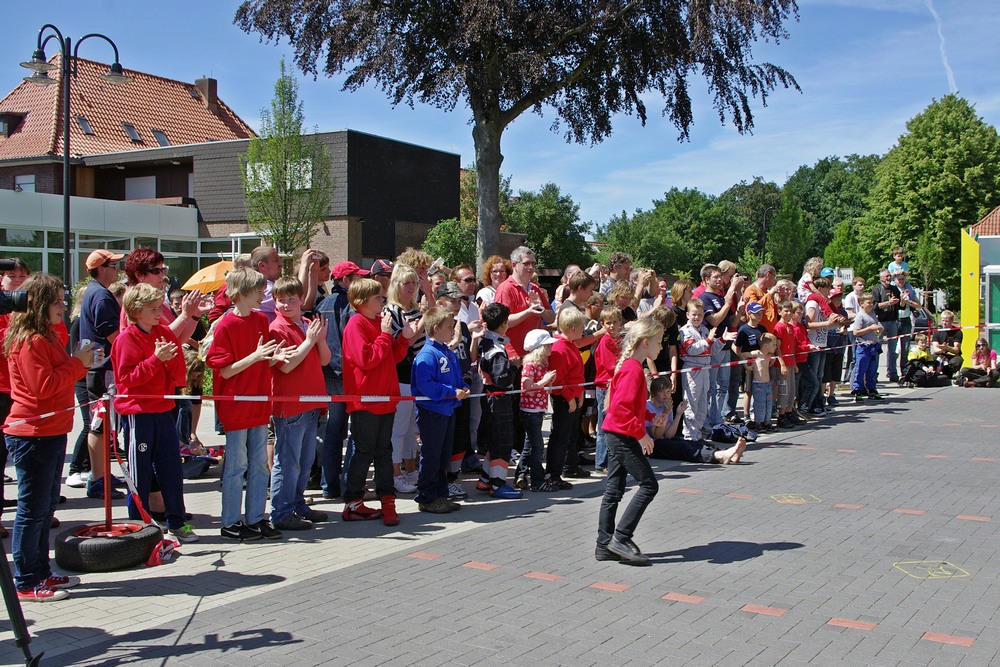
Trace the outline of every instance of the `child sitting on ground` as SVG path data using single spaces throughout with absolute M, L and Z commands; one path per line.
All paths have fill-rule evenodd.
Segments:
M 646 426 L 647 432 L 654 441 L 654 446 L 651 458 L 675 460 L 698 463 L 738 464 L 747 444 L 745 437 L 740 437 L 732 447 L 721 450 L 708 443 L 684 440 L 676 437 L 676 432 L 681 421 L 675 418 L 672 406 L 672 386 L 668 377 L 657 377 L 650 382 L 649 399 L 646 410 L 653 415 L 665 414 L 667 418 L 658 423 L 647 419 Z M 686 407 L 686 400 L 677 406 L 677 413 L 681 415 Z
M 908 361 L 906 369 L 900 380 L 900 384 L 925 387 L 948 383 L 946 379 L 941 372 L 940 364 L 932 353 L 930 349 L 928 336 L 924 333 L 918 333 L 914 339 L 915 344 L 908 350 Z M 939 377 L 944 382 L 938 382 Z
M 530 488 L 534 491 L 550 492 L 558 490 L 550 481 L 545 479 L 545 471 L 542 463 L 544 446 L 542 434 L 542 423 L 548 408 L 549 401 L 548 394 L 544 388 L 553 385 L 557 378 L 556 370 L 549 370 L 549 358 L 556 339 L 543 329 L 528 331 L 524 344 L 526 352 L 521 377 L 521 394 L 520 398 L 521 424 L 525 431 L 525 439 L 515 478 L 515 487 L 522 490 Z

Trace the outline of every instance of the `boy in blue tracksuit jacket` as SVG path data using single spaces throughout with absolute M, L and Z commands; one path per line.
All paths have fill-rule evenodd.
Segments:
M 420 467 L 416 500 L 421 511 L 444 514 L 461 508 L 459 504 L 449 499 L 447 471 L 452 453 L 455 423 L 454 413 L 463 399 L 469 396 L 470 389 L 463 379 L 460 364 L 456 355 L 449 347 L 455 332 L 455 318 L 450 311 L 436 306 L 425 313 L 423 320 L 427 338 L 424 346 L 417 354 L 412 367 L 411 382 L 412 395 L 431 400 L 416 400 L 417 423 L 421 438 Z

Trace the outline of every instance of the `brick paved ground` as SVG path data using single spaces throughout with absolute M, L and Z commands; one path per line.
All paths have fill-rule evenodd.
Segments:
M 159 568 L 87 576 L 66 602 L 26 607 L 36 652 L 45 650 L 48 665 L 450 665 L 467 664 L 542 665 L 797 665 L 801 664 L 922 665 L 984 665 L 998 660 L 1000 613 L 1000 515 L 998 498 L 1000 415 L 997 391 L 953 388 L 886 391 L 885 405 L 846 405 L 812 429 L 772 438 L 749 451 L 741 466 L 725 467 L 655 462 L 661 487 L 635 538 L 654 563 L 647 568 L 593 561 L 593 549 L 603 480 L 595 479 L 556 496 L 533 494 L 520 501 L 491 501 L 473 494 L 463 511 L 442 517 L 417 513 L 412 501 L 401 500 L 402 523 L 396 528 L 335 522 L 280 543 L 225 544 L 218 537 L 218 478 L 188 482 L 188 499 L 205 539 L 183 547 L 179 561 Z M 70 489 L 71 500 L 58 514 L 68 526 L 95 516 L 96 504 Z M 0 664 L 19 663 L 7 624 L 0 621 Z

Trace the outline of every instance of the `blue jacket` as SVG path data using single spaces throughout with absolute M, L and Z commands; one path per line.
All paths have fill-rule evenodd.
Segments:
M 461 402 L 455 398 L 457 390 L 469 387 L 462 379 L 462 372 L 458 358 L 447 346 L 428 338 L 423 347 L 417 354 L 412 367 L 411 384 L 412 395 L 430 398 L 432 400 L 416 401 L 417 407 L 445 415 L 451 415 Z

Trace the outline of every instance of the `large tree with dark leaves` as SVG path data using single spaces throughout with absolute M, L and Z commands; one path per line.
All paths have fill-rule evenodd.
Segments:
M 558 114 L 553 127 L 564 125 L 567 140 L 597 143 L 610 135 L 615 114 L 635 115 L 644 123 L 648 114 L 643 96 L 655 92 L 664 98 L 663 114 L 677 127 L 680 139 L 686 139 L 693 119 L 688 87 L 691 75 L 704 75 L 720 120 L 730 119 L 741 134 L 753 126 L 750 100 L 759 97 L 762 103 L 776 86 L 799 88 L 792 76 L 781 67 L 752 61 L 751 48 L 758 39 L 778 41 L 788 36 L 783 23 L 798 14 L 795 0 L 494 0 L 246 0 L 238 10 L 234 22 L 246 32 L 257 32 L 266 40 L 288 39 L 294 48 L 298 66 L 306 73 L 334 75 L 346 71 L 345 90 L 355 90 L 372 80 L 385 91 L 393 103 L 421 101 L 450 111 L 461 101 L 471 108 L 478 180 L 477 251 L 481 259 L 497 250 L 500 223 L 498 201 L 502 131 L 522 113 L 550 107 Z

